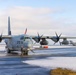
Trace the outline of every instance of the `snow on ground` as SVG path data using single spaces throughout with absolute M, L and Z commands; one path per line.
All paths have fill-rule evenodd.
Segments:
M 23 63 L 26 63 L 32 65 L 43 67 L 53 69 L 53 68 L 57 68 L 58 67 L 71 69 L 76 71 L 76 57 L 48 57 L 43 59 L 39 59 L 31 60 L 23 61 Z
M 34 52 L 33 54 L 30 50 L 29 53 L 29 55 L 38 55 L 43 54 L 48 55 L 59 54 L 57 55 L 61 54 L 65 54 L 71 56 L 76 56 L 76 46 L 49 46 L 49 48 L 42 50 L 33 50 Z
M 67 68 L 71 69 L 76 70 L 76 57 L 49 57 L 51 56 L 41 59 L 36 59 L 23 61 L 23 63 L 28 63 L 26 64 L 34 65 L 46 68 L 52 68 L 50 69 L 58 67 Z M 45 50 L 41 50 L 40 52 L 40 50 L 36 50 L 35 53 L 33 53 L 29 52 L 29 56 L 30 55 L 32 54 L 33 55 L 37 54 L 35 55 L 44 54 L 61 54 L 59 53 L 63 54 L 68 53 L 66 54 L 70 53 L 74 53 L 72 54 L 76 53 L 76 46 L 50 46 L 50 49 Z M 1 45 L 0 48 L 0 50 L 4 50 L 5 52 L 5 48 L 4 45 Z M 53 48 L 54 48 L 54 49 L 53 50 Z M 65 50 L 65 48 L 66 48 L 66 49 Z M 0 55 L 1 55 L 1 54 L 0 53 Z

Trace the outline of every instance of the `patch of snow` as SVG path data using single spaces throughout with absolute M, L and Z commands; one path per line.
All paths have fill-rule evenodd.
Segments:
M 66 68 L 74 70 L 76 70 L 76 57 L 46 57 L 48 58 L 41 59 L 31 60 L 23 61 L 23 63 L 28 63 L 26 64 L 34 65 L 47 68 L 52 68 L 50 69 L 59 67 L 63 68 Z

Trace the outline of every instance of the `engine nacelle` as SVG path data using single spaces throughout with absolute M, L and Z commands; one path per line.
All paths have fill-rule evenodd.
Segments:
M 0 43 L 2 41 L 2 37 L 0 37 Z
M 69 43 L 69 42 L 65 37 L 62 42 L 61 43 L 61 44 L 68 45 Z
M 38 44 L 40 41 L 40 39 L 36 38 L 34 38 L 34 42 L 35 40 Z
M 51 40 L 57 43 L 60 39 L 59 37 L 52 37 Z
M 40 45 L 48 45 L 48 42 L 44 37 L 41 42 L 40 40 Z

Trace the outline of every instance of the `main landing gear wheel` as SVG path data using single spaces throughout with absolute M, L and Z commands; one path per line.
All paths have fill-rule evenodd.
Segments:
M 27 50 L 25 51 L 21 51 L 21 56 L 26 55 L 28 55 L 28 51 Z
M 11 53 L 11 49 L 10 51 L 8 48 L 7 53 Z
M 21 56 L 26 55 L 28 55 L 28 50 L 23 50 L 23 48 L 21 48 Z
M 23 55 L 28 55 L 28 50 L 27 50 L 25 51 L 24 51 Z

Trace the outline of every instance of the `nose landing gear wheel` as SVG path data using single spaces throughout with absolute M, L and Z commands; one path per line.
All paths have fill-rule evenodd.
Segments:
M 7 53 L 11 53 L 11 52 L 8 48 Z
M 27 50 L 23 52 L 23 55 L 28 55 L 28 50 Z
M 23 50 L 21 47 L 21 56 L 26 55 L 28 55 L 28 50 Z

